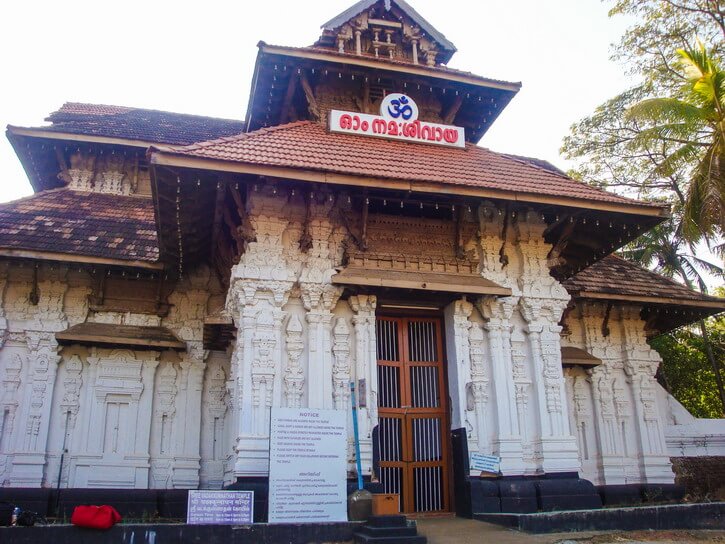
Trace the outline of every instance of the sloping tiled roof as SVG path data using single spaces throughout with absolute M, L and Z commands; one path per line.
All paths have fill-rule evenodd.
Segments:
M 58 111 L 51 113 L 46 120 L 52 122 L 51 126 L 41 128 L 47 131 L 99 136 L 175 145 L 187 145 L 192 143 L 240 133 L 245 129 L 243 121 L 216 118 L 129 107 L 76 103 L 66 103 Z
M 546 160 L 533 157 L 524 156 L 518 155 L 513 154 L 503 153 L 504 156 L 517 160 L 523 161 L 528 163 L 534 166 L 547 170 L 560 175 L 566 176 L 567 174 L 562 170 Z
M 235 136 L 194 144 L 183 148 L 161 149 L 164 153 L 250 164 L 294 168 L 380 178 L 437 183 L 522 193 L 573 198 L 591 201 L 627 204 L 644 204 L 601 190 L 552 171 L 470 144 L 464 149 L 437 146 L 329 132 L 320 124 L 309 121 L 300 121 Z
M 610 255 L 562 282 L 569 292 L 587 299 L 587 294 L 606 295 L 615 298 L 634 298 L 638 300 L 646 298 L 676 301 L 685 306 L 689 304 L 696 305 L 705 304 L 719 306 L 725 312 L 725 299 L 704 295 L 668 278 L 648 270 L 636 264 L 614 255 Z
M 159 254 L 153 206 L 151 198 L 82 192 L 62 188 L 42 192 L 29 197 L 0 205 L 0 249 L 58 253 L 132 261 L 156 262 Z

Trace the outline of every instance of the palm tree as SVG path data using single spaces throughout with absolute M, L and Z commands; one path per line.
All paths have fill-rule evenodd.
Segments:
M 643 144 L 657 142 L 665 143 L 670 150 L 665 160 L 657 166 L 655 174 L 666 178 L 677 172 L 688 171 L 690 179 L 682 214 L 682 234 L 688 242 L 695 243 L 704 237 L 708 242 L 725 233 L 725 72 L 710 55 L 704 45 L 698 41 L 697 47 L 678 50 L 679 66 L 683 72 L 686 81 L 678 97 L 651 98 L 638 102 L 627 111 L 628 120 L 644 125 L 636 138 Z M 717 247 L 722 255 L 722 245 Z

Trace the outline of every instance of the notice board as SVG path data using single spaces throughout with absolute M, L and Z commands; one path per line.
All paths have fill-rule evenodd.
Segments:
M 347 447 L 347 415 L 346 411 L 309 409 L 271 408 L 270 457 L 269 523 L 313 523 L 347 521 L 347 487 L 346 483 Z
M 253 524 L 253 507 L 254 493 L 250 491 L 222 491 L 190 490 L 188 494 L 187 515 L 187 524 L 247 525 Z

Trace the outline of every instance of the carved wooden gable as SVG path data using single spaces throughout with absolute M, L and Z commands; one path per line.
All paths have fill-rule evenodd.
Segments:
M 474 223 L 462 222 L 459 234 L 455 221 L 377 214 L 370 214 L 367 224 L 367 250 L 363 251 L 356 247 L 349 246 L 346 252 L 348 266 L 372 268 L 461 273 L 477 273 L 479 258 L 471 243 L 476 235 L 476 227 Z

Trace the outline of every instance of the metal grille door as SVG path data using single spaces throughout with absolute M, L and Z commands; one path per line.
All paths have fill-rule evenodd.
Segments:
M 400 493 L 401 511 L 407 513 L 445 511 L 449 510 L 448 479 L 447 432 L 445 402 L 443 352 L 441 341 L 441 325 L 439 320 L 426 318 L 398 318 L 378 317 L 377 322 L 377 348 L 380 478 L 386 493 Z

